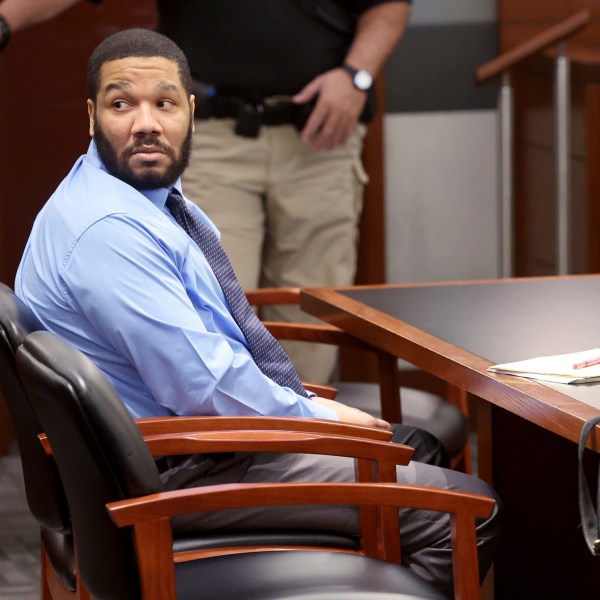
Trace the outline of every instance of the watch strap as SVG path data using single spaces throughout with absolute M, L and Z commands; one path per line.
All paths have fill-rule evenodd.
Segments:
M 353 79 L 357 72 L 359 71 L 347 63 L 343 63 L 342 65 L 342 69 L 346 71 Z

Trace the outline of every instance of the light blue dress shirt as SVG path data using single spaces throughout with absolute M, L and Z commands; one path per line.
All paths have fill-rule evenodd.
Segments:
M 16 276 L 15 290 L 48 329 L 57 333 L 89 356 L 110 379 L 134 417 L 169 415 L 262 415 L 337 419 L 335 412 L 271 381 L 256 365 L 212 271 L 198 247 L 172 217 L 165 207 L 168 189 L 139 191 L 105 171 L 92 141 L 86 155 L 82 156 L 37 216 Z M 200 219 L 214 229 L 214 225 L 192 202 L 187 203 Z

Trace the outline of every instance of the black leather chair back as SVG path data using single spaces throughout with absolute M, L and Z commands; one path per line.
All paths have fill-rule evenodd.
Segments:
M 20 455 L 27 501 L 30 511 L 41 527 L 41 535 L 47 556 L 54 571 L 65 588 L 75 592 L 76 584 L 76 571 L 68 505 L 54 460 L 45 453 L 37 437 L 43 430 L 24 390 L 16 369 L 15 353 L 28 333 L 45 329 L 30 310 L 14 293 L 10 287 L 0 283 L 0 387 L 13 421 Z
M 8 286 L 0 283 L 0 386 L 13 421 L 21 458 L 27 500 L 30 510 L 36 519 L 42 526 L 54 531 L 65 532 L 70 530 L 69 512 L 60 481 L 53 459 L 46 455 L 37 437 L 43 430 L 35 413 L 25 393 L 16 369 L 15 360 L 16 349 L 20 346 L 27 334 L 45 329 L 27 306 L 20 300 Z
M 163 487 L 154 461 L 139 431 L 119 396 L 104 375 L 88 358 L 53 333 L 42 331 L 29 335 L 17 351 L 16 362 L 26 391 L 48 437 L 69 502 L 76 540 L 78 564 L 82 581 L 95 600 L 129 600 L 140 596 L 138 573 L 131 531 L 115 527 L 108 515 L 105 506 L 107 502 L 163 491 Z

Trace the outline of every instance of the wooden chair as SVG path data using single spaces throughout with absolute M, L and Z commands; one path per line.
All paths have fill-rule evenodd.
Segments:
M 424 429 L 439 439 L 448 452 L 453 468 L 469 473 L 471 469 L 469 434 L 468 408 L 466 394 L 454 389 L 448 391 L 445 397 L 424 389 L 417 389 L 411 385 L 403 385 L 396 357 L 335 327 L 328 325 L 263 321 L 274 336 L 281 340 L 321 343 L 346 347 L 374 354 L 377 360 L 377 383 L 336 381 L 329 386 L 314 389 L 316 393 L 323 392 L 343 403 L 395 423 L 403 423 Z M 249 302 L 260 310 L 267 305 L 291 305 L 299 303 L 300 288 L 264 288 L 246 291 Z
M 285 431 L 252 435 L 251 431 L 167 434 L 142 437 L 117 393 L 100 371 L 86 357 L 52 333 L 42 331 L 31 333 L 17 350 L 16 361 L 22 382 L 47 434 L 71 510 L 78 563 L 82 578 L 95 600 L 216 598 L 220 600 L 266 598 L 313 598 L 323 599 L 442 598 L 439 592 L 401 565 L 398 531 L 398 506 L 412 506 L 451 512 L 456 596 L 468 599 L 479 598 L 475 518 L 489 516 L 494 500 L 469 494 L 387 483 L 323 484 L 237 484 L 164 492 L 151 452 L 161 455 L 232 451 L 305 452 L 354 456 L 362 466 L 357 471 L 367 480 L 395 476 L 395 464 L 406 460 L 412 449 L 385 442 L 352 437 Z M 173 551 L 170 518 L 184 513 L 266 505 L 301 505 L 305 504 L 356 504 L 359 508 L 361 541 L 359 551 L 294 550 L 277 552 L 235 548 L 214 549 L 199 560 L 181 562 Z
M 30 511 L 40 525 L 41 545 L 41 583 L 43 600 L 87 600 L 90 596 L 79 581 L 75 560 L 69 510 L 53 458 L 43 452 L 37 437 L 43 430 L 24 390 L 16 368 L 14 356 L 26 335 L 44 329 L 36 317 L 8 286 L 0 283 L 0 386 L 14 423 L 21 460 L 27 501 Z M 260 429 L 308 431 L 365 437 L 370 439 L 389 440 L 391 434 L 386 431 L 326 421 L 302 419 L 252 418 L 211 418 L 207 417 L 140 419 L 139 429 L 146 435 L 195 431 Z M 247 544 L 250 535 L 255 543 L 292 546 L 299 545 L 357 548 L 356 540 L 343 536 L 333 536 L 317 532 L 272 532 L 266 535 L 248 532 L 243 534 L 229 536 L 228 544 Z M 205 536 L 200 539 L 189 536 L 175 539 L 175 549 L 191 552 L 213 545 L 219 546 L 225 541 L 222 536 L 212 538 Z

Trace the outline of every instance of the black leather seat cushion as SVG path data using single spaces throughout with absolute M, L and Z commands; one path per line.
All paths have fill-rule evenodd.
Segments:
M 344 553 L 319 551 L 276 551 L 272 552 L 257 552 L 215 557 L 176 564 L 177 600 L 190 600 L 199 598 L 198 584 L 201 580 L 202 600 L 301 600 L 305 598 L 324 600 L 410 600 L 419 598 L 447 600 L 446 596 L 406 568 L 382 561 Z
M 276 546 L 311 546 L 352 550 L 359 550 L 359 537 L 315 531 L 260 530 L 222 531 L 212 531 L 207 534 L 196 535 L 179 532 L 175 533 L 173 547 L 175 552 L 190 551 L 205 549 L 229 547 Z

